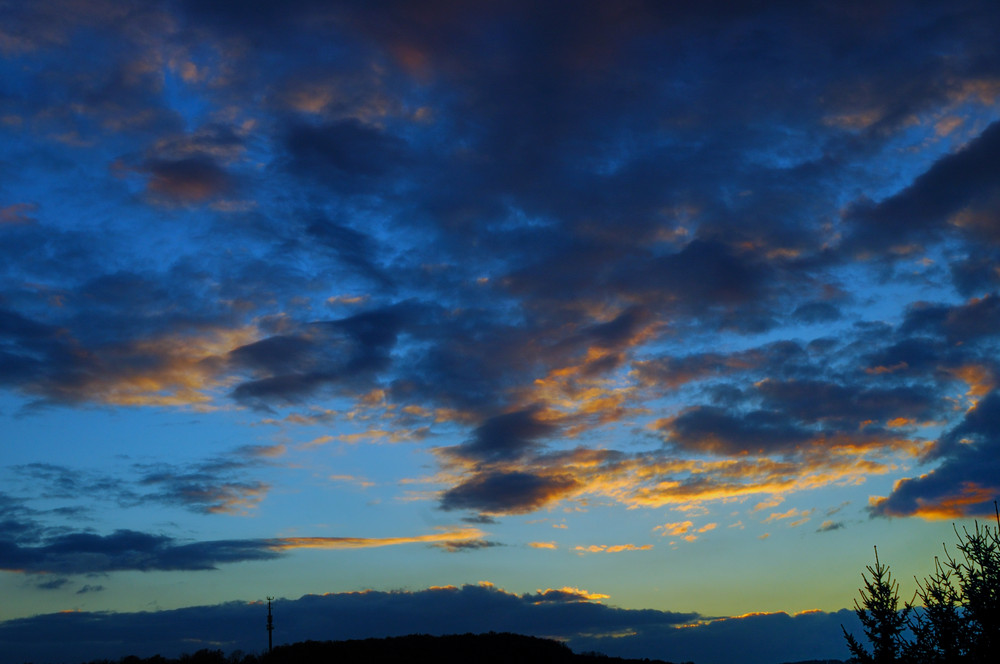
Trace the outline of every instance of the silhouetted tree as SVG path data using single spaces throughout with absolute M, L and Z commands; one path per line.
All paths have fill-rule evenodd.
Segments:
M 897 661 L 918 664 L 993 664 L 1000 659 L 1000 509 L 995 501 L 997 525 L 995 529 L 975 523 L 973 531 L 955 529 L 960 557 L 953 557 L 945 547 L 945 562 L 936 558 L 933 574 L 918 581 L 914 601 L 899 608 L 898 585 L 891 577 L 888 568 L 879 561 L 877 551 L 875 565 L 866 567 L 871 578 L 863 574 L 865 586 L 860 592 L 861 602 L 855 601 L 855 611 L 862 623 L 865 634 L 872 647 L 871 653 L 852 635 L 843 630 L 853 657 L 863 664 L 886 664 Z M 913 634 L 911 639 L 904 639 L 906 628 Z
M 961 554 L 961 559 L 955 559 L 946 553 L 947 561 L 944 565 L 954 577 L 961 608 L 961 619 L 964 624 L 962 634 L 966 641 L 963 654 L 967 656 L 968 661 L 978 664 L 993 664 L 1000 656 L 1000 511 L 997 511 L 997 529 L 976 523 L 973 532 L 963 528 L 964 536 L 955 531 L 960 540 L 956 547 Z
M 900 608 L 898 589 L 898 583 L 893 580 L 888 567 L 879 561 L 876 546 L 875 551 L 875 564 L 867 566 L 869 576 L 863 574 L 864 589 L 859 589 L 861 602 L 855 601 L 855 612 L 862 624 L 866 636 L 872 647 L 871 653 L 851 634 L 842 627 L 853 657 L 864 664 L 889 664 L 897 661 L 904 646 L 903 633 L 910 607 L 906 605 Z
M 923 604 L 922 609 L 913 611 L 909 624 L 914 640 L 906 646 L 906 660 L 930 664 L 956 664 L 962 661 L 966 654 L 966 644 L 970 643 L 969 626 L 961 610 L 962 592 L 954 585 L 952 568 L 944 565 L 935 556 L 935 572 L 918 584 L 915 596 Z

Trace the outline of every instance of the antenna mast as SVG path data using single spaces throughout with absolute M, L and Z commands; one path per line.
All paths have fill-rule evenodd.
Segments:
M 267 596 L 268 610 L 267 619 L 268 645 L 268 652 L 272 652 L 273 643 L 272 638 L 273 628 L 272 603 L 273 597 Z

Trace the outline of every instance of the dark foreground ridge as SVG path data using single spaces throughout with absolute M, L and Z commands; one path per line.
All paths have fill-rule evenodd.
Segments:
M 221 650 L 203 649 L 191 654 L 183 654 L 176 658 L 166 658 L 159 655 L 143 658 L 132 655 L 117 660 L 103 659 L 92 660 L 87 664 L 348 664 L 376 662 L 389 662 L 401 664 L 544 664 L 672 664 L 658 659 L 632 659 L 608 656 L 597 652 L 575 653 L 565 644 L 554 640 L 511 633 L 490 633 L 435 636 L 422 634 L 394 637 L 336 641 L 306 641 L 277 646 L 270 653 L 256 654 L 237 651 L 227 655 Z M 849 664 L 840 660 L 808 660 L 789 664 Z
M 375 661 L 429 664 L 466 664 L 472 662 L 483 664 L 537 663 L 542 664 L 593 664 L 597 662 L 607 663 L 636 664 L 640 662 L 655 664 L 670 664 L 655 660 L 622 659 L 594 653 L 576 654 L 566 645 L 554 640 L 508 633 L 470 634 L 437 636 L 425 635 L 413 635 L 375 639 L 336 641 L 308 641 L 277 647 L 268 655 L 261 658 L 262 664 L 328 664 L 332 662 L 364 662 Z
M 466 664 L 472 662 L 483 664 L 670 664 L 661 660 L 618 658 L 596 653 L 576 654 L 566 644 L 553 640 L 516 634 L 489 632 L 491 633 L 436 636 L 422 634 L 394 637 L 336 641 L 307 641 L 274 647 L 272 652 L 261 655 L 249 654 L 238 651 L 227 655 L 220 650 L 204 649 L 172 659 L 157 655 L 147 658 L 129 656 L 119 659 L 117 664 L 332 664 L 352 664 L 356 662 L 390 662 L 404 664 Z M 111 664 L 113 660 L 93 660 L 88 664 Z

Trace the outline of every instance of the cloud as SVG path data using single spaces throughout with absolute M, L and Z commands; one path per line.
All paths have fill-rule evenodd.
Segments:
M 650 550 L 654 547 L 652 544 L 641 545 L 627 544 L 622 544 L 618 545 L 598 545 L 576 546 L 572 549 L 580 554 L 591 553 L 615 553 Z
M 424 543 L 442 546 L 449 550 L 465 548 L 480 548 L 497 545 L 493 543 L 486 543 L 481 538 L 483 532 L 476 528 L 463 528 L 424 535 L 401 537 L 375 538 L 341 537 L 309 537 L 279 538 L 266 540 L 267 546 L 275 550 L 283 550 L 303 548 L 332 549 L 372 548 L 414 543 Z
M 443 492 L 440 501 L 441 508 L 445 510 L 466 509 L 489 514 L 515 514 L 531 512 L 564 497 L 578 487 L 577 481 L 569 475 L 543 475 L 520 471 L 488 471 L 477 475 Z
M 994 514 L 993 502 L 1000 493 L 1000 464 L 997 447 L 1000 440 L 1000 394 L 993 390 L 966 413 L 962 421 L 938 439 L 927 454 L 928 461 L 936 461 L 940 464 L 918 477 L 899 479 L 889 497 L 876 497 L 868 508 L 872 516 L 918 516 L 929 519 L 951 519 L 976 516 L 985 517 Z
M 80 532 L 49 531 L 32 522 L 27 522 L 0 541 L 0 569 L 18 573 L 67 575 L 104 573 L 124 570 L 147 571 L 199 571 L 214 570 L 220 565 L 245 561 L 277 559 L 290 550 L 305 548 L 334 550 L 384 547 L 411 544 L 428 544 L 451 552 L 497 545 L 483 540 L 481 531 L 474 528 L 451 529 L 424 535 L 377 538 L 351 537 L 308 537 L 205 541 L 185 543 L 169 536 L 119 529 L 108 535 Z M 50 589 L 64 585 L 61 581 Z
M 995 294 L 988 294 L 980 298 L 974 298 L 961 305 L 936 305 L 919 302 L 910 307 L 905 320 L 901 328 L 902 332 L 912 334 L 929 334 L 942 337 L 950 345 L 960 345 L 985 340 L 1000 335 L 997 327 L 1000 323 L 1000 297 Z
M 185 466 L 165 464 L 152 464 L 135 466 L 141 473 L 138 483 L 139 487 L 153 489 L 153 493 L 144 493 L 137 499 L 143 502 L 157 502 L 182 506 L 192 511 L 209 514 L 218 513 L 243 513 L 257 506 L 266 496 L 271 486 L 263 481 L 245 478 L 246 471 L 275 463 L 271 460 L 285 453 L 282 445 L 270 446 L 244 446 L 228 456 L 222 456 Z
M 504 546 L 502 543 L 483 539 L 472 539 L 468 540 L 450 540 L 432 545 L 451 553 L 469 551 Z
M 624 9 L 587 1 L 572 19 L 529 2 L 335 7 L 307 0 L 283 8 L 223 1 L 163 3 L 124 10 L 115 3 L 62 0 L 11 7 L 0 31 L 5 66 L 0 135 L 12 146 L 0 173 L 15 197 L 0 210 L 0 385 L 32 408 L 93 406 L 213 410 L 250 407 L 276 424 L 329 425 L 337 416 L 366 422 L 362 433 L 318 432 L 315 441 L 382 437 L 437 448 L 434 501 L 478 523 L 599 497 L 627 507 L 690 506 L 862 483 L 870 474 L 894 472 L 927 448 L 925 424 L 956 432 L 935 444 L 923 476 L 904 479 L 880 509 L 888 514 L 975 513 L 996 483 L 977 469 L 993 429 L 962 410 L 996 388 L 998 151 L 1000 124 L 988 120 L 997 98 L 996 13 L 980 3 L 934 6 L 914 22 L 900 5 L 877 3 L 864 11 L 775 7 L 632 3 Z M 244 512 L 261 503 L 271 486 L 242 464 L 151 462 L 116 490 L 104 478 L 39 466 L 33 470 L 51 496 L 96 489 L 127 507 L 151 502 L 208 514 Z M 147 543 L 156 557 L 180 542 Z M 868 289 L 892 283 L 892 299 Z M 950 302 L 952 282 L 967 301 Z
M 404 326 L 420 314 L 420 306 L 403 304 L 395 306 L 370 310 L 341 319 L 311 323 L 290 334 L 274 335 L 234 349 L 228 355 L 235 368 L 249 371 L 251 377 L 235 387 L 233 395 L 238 401 L 264 408 L 270 403 L 295 403 L 327 388 L 372 385 L 371 380 L 391 364 L 390 354 Z
M 193 156 L 175 160 L 161 159 L 149 160 L 142 164 L 142 170 L 149 174 L 147 188 L 151 195 L 166 202 L 178 204 L 189 203 L 200 203 L 229 192 L 233 187 L 232 179 L 225 170 L 210 158 L 203 156 Z
M 529 452 L 538 450 L 537 439 L 553 435 L 558 430 L 555 425 L 540 418 L 539 408 L 534 407 L 490 417 L 474 430 L 473 439 L 457 447 L 439 450 L 443 454 L 466 460 L 486 463 L 517 460 Z
M 757 371 L 769 371 L 776 367 L 789 366 L 804 362 L 808 357 L 804 349 L 797 343 L 790 341 L 783 341 L 744 351 L 728 354 L 712 352 L 661 357 L 651 360 L 634 361 L 633 366 L 641 383 L 646 386 L 662 385 L 669 388 L 675 388 L 691 382 L 731 375 Z
M 842 315 L 840 309 L 834 304 L 827 302 L 808 302 L 798 306 L 792 314 L 792 318 L 798 321 L 810 324 L 823 323 L 827 323 L 838 320 Z
M 695 530 L 693 522 L 689 521 L 681 522 L 669 523 L 654 527 L 653 532 L 661 531 L 660 536 L 680 537 L 686 541 L 691 542 L 698 540 L 698 535 L 713 530 L 717 527 L 717 523 L 709 523 Z
M 33 586 L 41 590 L 55 590 L 61 588 L 70 582 L 70 579 L 63 577 L 58 577 L 44 581 L 40 581 Z
M 199 324 L 180 332 L 169 329 L 172 323 L 160 320 L 166 327 L 152 335 L 134 320 L 124 321 L 112 332 L 101 327 L 115 328 L 118 321 L 102 316 L 100 304 L 114 302 L 116 307 L 127 301 L 138 310 L 157 307 L 160 294 L 150 291 L 151 285 L 138 275 L 118 274 L 90 282 L 87 294 L 94 303 L 94 313 L 88 327 L 77 331 L 99 337 L 107 330 L 110 336 L 100 341 L 91 338 L 93 346 L 88 348 L 88 340 L 74 338 L 65 327 L 43 323 L 12 312 L 0 312 L 0 335 L 7 343 L 1 360 L 8 369 L 4 382 L 36 398 L 43 404 L 71 404 L 93 402 L 122 405 L 205 406 L 212 399 L 205 393 L 217 386 L 216 371 L 221 353 L 253 334 L 252 329 L 230 329 Z
M 255 540 L 202 542 L 190 544 L 178 544 L 170 537 L 121 529 L 109 535 L 74 533 L 45 538 L 41 543 L 28 546 L 8 540 L 0 543 L 0 568 L 9 571 L 36 573 L 76 574 L 97 573 L 125 570 L 212 570 L 219 564 L 243 561 L 274 559 L 279 555 L 263 542 Z
M 1000 123 L 993 123 L 971 142 L 956 152 L 944 156 L 903 190 L 875 204 L 869 203 L 857 204 L 847 217 L 857 226 L 847 245 L 858 250 L 872 250 L 883 251 L 893 245 L 900 245 L 912 240 L 927 241 L 956 226 L 974 242 L 998 243 L 1000 236 L 989 218 L 996 215 L 1000 201 L 1000 189 L 997 184 L 1000 174 L 994 158 L 1000 146 Z
M 887 421 L 900 417 L 926 421 L 934 418 L 940 413 L 941 407 L 933 390 L 914 386 L 896 386 L 885 388 L 862 388 L 857 385 L 847 385 L 823 381 L 798 380 L 782 381 L 766 379 L 754 386 L 762 397 L 764 405 L 772 409 L 787 412 L 803 422 L 843 422 L 845 427 L 861 421 Z
M 186 464 L 153 463 L 133 464 L 128 470 L 109 473 L 77 469 L 50 463 L 32 463 L 10 468 L 17 477 L 29 480 L 35 496 L 65 499 L 78 499 L 82 496 L 89 496 L 125 507 L 135 508 L 147 503 L 157 503 L 182 507 L 193 512 L 207 514 L 226 514 L 245 513 L 256 506 L 265 498 L 270 486 L 265 482 L 247 477 L 251 471 L 273 464 L 285 451 L 283 446 L 243 446 L 226 454 Z
M 375 190 L 382 181 L 404 166 L 407 159 L 406 146 L 399 138 L 375 126 L 366 125 L 353 118 L 321 126 L 297 124 L 288 128 L 285 138 L 285 146 L 289 155 L 288 168 L 295 174 L 313 179 L 318 184 L 342 195 L 359 194 Z
M 661 424 L 669 433 L 669 440 L 680 447 L 694 451 L 703 451 L 721 454 L 739 454 L 745 452 L 760 454 L 793 450 L 809 443 L 813 436 L 811 432 L 796 425 L 778 413 L 766 411 L 755 411 L 742 416 L 735 416 L 720 408 L 703 406 L 692 408 L 670 421 Z
M 0 208 L 0 225 L 11 224 L 26 224 L 35 223 L 35 219 L 29 215 L 38 208 L 37 204 L 31 203 L 16 203 Z
M 326 218 L 316 213 L 306 227 L 304 239 L 329 248 L 334 256 L 344 264 L 350 273 L 362 275 L 379 286 L 389 289 L 393 288 L 393 281 L 391 275 L 380 267 L 377 255 L 378 246 L 372 237 L 346 225 Z
M 766 524 L 776 521 L 782 521 L 792 519 L 788 524 L 789 527 L 796 527 L 805 523 L 810 519 L 811 515 L 815 510 L 800 510 L 796 508 L 791 508 L 785 512 L 779 513 L 771 513 L 768 517 L 764 519 L 762 523 Z
M 549 602 L 591 602 L 595 601 L 599 602 L 606 599 L 610 599 L 610 596 L 604 594 L 592 592 L 574 587 L 567 586 L 559 589 L 554 589 L 538 590 L 535 595 L 526 593 L 521 597 L 526 600 L 532 600 L 534 604 L 539 604 Z
M 273 601 L 276 644 L 316 640 L 380 637 L 415 633 L 434 634 L 508 632 L 562 639 L 577 652 L 595 650 L 620 657 L 655 658 L 667 653 L 677 661 L 745 661 L 751 664 L 808 659 L 844 658 L 846 651 L 839 624 L 857 633 L 861 629 L 852 612 L 845 610 L 837 613 L 809 612 L 792 616 L 783 613 L 751 615 L 721 619 L 703 619 L 699 614 L 617 608 L 601 603 L 607 596 L 576 588 L 547 589 L 520 595 L 499 589 L 489 583 L 413 591 L 336 593 Z M 77 612 L 42 615 L 0 623 L 0 638 L 5 644 L 3 664 L 15 664 L 26 658 L 75 661 L 93 657 L 116 659 L 128 654 L 147 656 L 157 653 L 170 657 L 204 647 L 251 651 L 258 647 L 262 632 L 246 628 L 267 613 L 260 600 L 141 613 Z
M 654 527 L 654 531 L 663 531 L 660 536 L 677 536 L 687 534 L 693 527 L 693 522 L 689 521 L 685 521 L 683 522 L 669 523 Z

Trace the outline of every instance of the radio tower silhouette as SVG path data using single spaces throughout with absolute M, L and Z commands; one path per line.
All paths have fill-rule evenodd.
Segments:
M 274 627 L 273 625 L 272 606 L 272 601 L 274 597 L 267 597 L 268 607 L 267 621 L 268 643 L 268 652 L 271 653 L 273 646 L 272 635 Z

